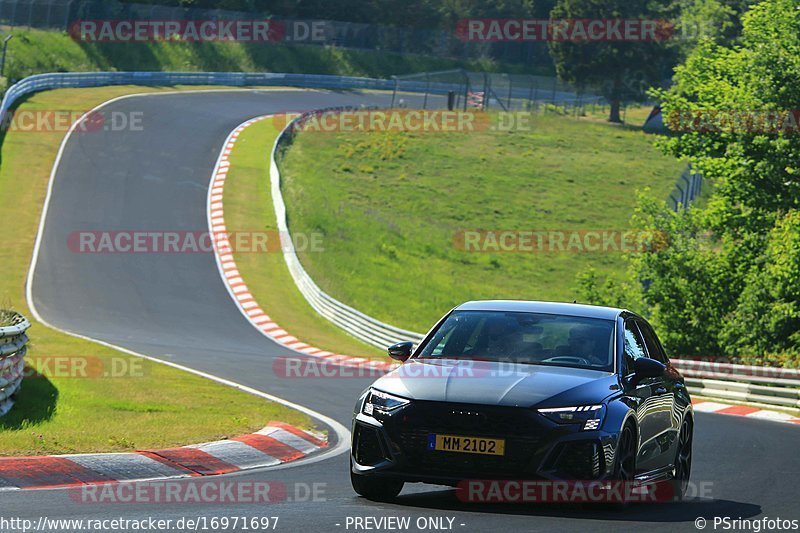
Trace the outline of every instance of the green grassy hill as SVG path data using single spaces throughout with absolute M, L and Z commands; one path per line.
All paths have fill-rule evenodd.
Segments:
M 226 43 L 220 42 L 190 43 L 168 42 L 137 43 L 99 42 L 95 43 L 77 42 L 64 32 L 12 29 L 6 29 L 16 37 L 9 44 L 5 76 L 10 80 L 17 80 L 36 73 L 60 71 L 132 70 L 137 71 L 233 71 L 256 72 L 294 72 L 379 77 L 456 68 L 510 72 L 520 72 L 519 66 L 497 64 L 490 61 L 459 61 L 428 56 L 407 55 L 306 45 L 291 46 L 269 43 Z
M 484 131 L 473 133 L 300 133 L 285 155 L 283 185 L 292 232 L 324 232 L 325 253 L 307 253 L 300 258 L 315 281 L 334 297 L 384 321 L 417 331 L 425 331 L 448 308 L 469 299 L 505 298 L 571 301 L 576 298 L 576 275 L 593 266 L 599 275 L 619 279 L 625 275 L 626 261 L 621 252 L 590 252 L 488 253 L 464 252 L 453 241 L 460 230 L 565 230 L 588 231 L 629 229 L 637 191 L 649 186 L 656 197 L 666 199 L 684 165 L 660 153 L 646 135 L 637 130 L 594 121 L 551 115 L 536 115 L 531 132 Z

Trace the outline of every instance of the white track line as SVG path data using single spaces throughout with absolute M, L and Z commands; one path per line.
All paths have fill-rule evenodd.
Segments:
M 86 117 L 106 106 L 124 99 L 135 97 L 186 94 L 202 92 L 235 92 L 248 91 L 248 89 L 213 89 L 193 91 L 172 91 L 128 94 L 113 98 L 100 104 L 84 114 L 71 126 L 61 143 L 51 172 L 26 282 L 26 298 L 29 309 L 36 320 L 43 325 L 67 335 L 89 341 L 127 354 L 158 363 L 190 373 L 291 408 L 301 412 L 328 426 L 336 433 L 337 439 L 336 445 L 306 459 L 301 459 L 281 465 L 285 468 L 313 463 L 345 453 L 349 451 L 350 432 L 347 428 L 335 420 L 309 408 L 235 382 L 178 364 L 146 355 L 97 339 L 62 329 L 51 324 L 38 313 L 32 295 L 32 285 L 52 195 L 54 180 L 67 143 L 77 127 Z

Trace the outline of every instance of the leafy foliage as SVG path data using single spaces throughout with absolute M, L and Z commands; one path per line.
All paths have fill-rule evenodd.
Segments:
M 648 87 L 660 84 L 661 80 L 668 76 L 669 70 L 674 61 L 672 51 L 661 42 L 611 41 L 600 42 L 592 40 L 583 42 L 563 41 L 550 41 L 550 50 L 559 77 L 565 81 L 600 91 L 612 104 L 610 121 L 619 122 L 619 101 L 642 97 Z M 658 20 L 667 15 L 671 3 L 664 0 L 608 0 L 601 2 L 593 0 L 559 0 L 550 15 L 554 19 L 639 19 Z
M 690 160 L 714 185 L 714 193 L 705 206 L 676 214 L 650 200 L 644 199 L 634 221 L 641 228 L 662 230 L 670 237 L 670 246 L 661 252 L 644 254 L 633 259 L 633 269 L 644 282 L 643 299 L 647 309 L 665 333 L 665 341 L 673 351 L 687 355 L 746 355 L 779 354 L 770 359 L 787 359 L 780 354 L 800 354 L 800 128 L 775 133 L 758 120 L 744 120 L 725 128 L 685 131 L 662 142 L 665 152 Z M 708 38 L 698 46 L 676 71 L 674 87 L 666 91 L 655 91 L 668 118 L 707 115 L 711 109 L 741 117 L 756 116 L 764 110 L 794 110 L 800 105 L 800 0 L 768 0 L 754 6 L 743 18 L 743 29 L 739 46 L 723 46 Z

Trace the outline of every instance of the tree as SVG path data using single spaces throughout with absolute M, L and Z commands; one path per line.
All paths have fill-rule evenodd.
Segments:
M 621 101 L 630 98 L 641 98 L 649 87 L 657 85 L 667 76 L 675 54 L 659 40 L 639 41 L 610 40 L 602 42 L 594 40 L 577 41 L 561 40 L 551 40 L 549 47 L 559 78 L 580 87 L 598 90 L 611 104 L 609 120 L 613 122 L 621 122 L 620 111 Z M 551 18 L 558 20 L 600 19 L 605 20 L 623 19 L 630 20 L 660 20 L 669 13 L 672 4 L 667 0 L 605 0 L 601 3 L 594 0 L 558 0 L 551 13 Z M 668 35 L 659 33 L 663 38 Z
M 745 288 L 722 330 L 722 340 L 739 352 L 761 353 L 779 351 L 794 352 L 799 355 L 800 339 L 800 211 L 791 211 L 780 219 L 768 237 L 762 264 L 757 264 L 747 273 Z
M 634 259 L 634 270 L 640 279 L 651 280 L 642 297 L 657 322 L 664 328 L 671 347 L 685 354 L 718 354 L 761 357 L 766 353 L 800 354 L 800 163 L 800 117 L 795 110 L 800 109 L 800 36 L 797 32 L 800 0 L 766 0 L 752 7 L 742 18 L 742 33 L 736 45 L 720 44 L 711 39 L 702 40 L 676 72 L 672 88 L 651 93 L 661 101 L 666 121 L 675 134 L 660 143 L 667 153 L 689 160 L 714 189 L 704 206 L 675 214 L 646 200 L 635 221 L 639 229 L 656 229 L 666 232 L 672 246 L 664 253 L 648 253 Z
M 683 60 L 702 39 L 710 39 L 720 45 L 732 45 L 739 37 L 741 30 L 741 16 L 746 11 L 749 4 L 748 0 L 679 0 L 679 7 L 680 15 L 676 24 L 676 34 L 680 37 L 674 42 L 680 50 L 680 56 Z

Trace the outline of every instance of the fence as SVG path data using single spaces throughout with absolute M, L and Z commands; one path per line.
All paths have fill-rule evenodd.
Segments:
M 4 115 L 17 99 L 32 92 L 56 88 L 129 84 L 142 85 L 186 85 L 267 86 L 271 85 L 316 88 L 396 90 L 396 81 L 321 75 L 251 73 L 208 73 L 114 72 L 110 73 L 60 73 L 31 76 L 12 86 L 7 92 L 0 106 L 0 114 Z M 703 368 L 701 363 L 677 359 L 672 362 L 686 374 L 690 392 L 719 398 L 755 402 L 786 407 L 800 407 L 800 374 L 796 371 L 737 365 L 719 366 L 713 372 Z M 386 324 L 334 299 L 319 288 L 303 268 L 290 241 L 282 244 L 288 249 L 285 258 L 293 278 L 301 292 L 316 311 L 354 336 L 372 345 L 383 348 L 401 340 L 422 341 L 423 335 Z M 12 374 L 8 371 L 13 364 L 21 365 L 27 339 L 24 333 L 30 325 L 25 318 L 17 315 L 11 328 L 0 328 L 0 416 L 9 410 L 13 402 L 13 396 L 19 388 L 19 381 L 2 380 Z M 291 140 L 291 124 L 281 134 L 273 147 L 270 160 L 271 185 L 279 229 L 282 235 L 289 235 L 286 219 L 286 209 L 280 191 L 280 174 L 276 160 L 279 148 Z M 424 85 L 409 83 L 401 87 L 403 91 L 424 92 L 430 89 Z M 688 175 L 689 183 L 686 191 L 699 193 L 701 181 L 692 186 Z M 512 99 L 516 89 L 511 87 Z
M 13 406 L 17 394 L 21 386 L 24 373 L 24 357 L 26 353 L 28 339 L 25 333 L 30 326 L 29 322 L 24 316 L 12 312 L 9 326 L 0 327 L 0 416 L 5 415 Z M 0 315 L 6 315 L 8 312 L 0 312 Z
M 510 42 L 490 43 L 464 42 L 457 37 L 454 31 L 414 28 L 390 25 L 357 23 L 338 21 L 297 19 L 271 16 L 265 13 L 146 4 L 124 3 L 112 0 L 0 0 L 0 24 L 15 27 L 67 30 L 74 21 L 83 20 L 255 20 L 268 18 L 283 22 L 287 27 L 304 28 L 315 27 L 314 39 L 297 39 L 297 32 L 289 34 L 285 42 L 403 53 L 418 53 L 441 57 L 466 58 L 490 57 L 510 63 L 535 64 L 550 64 L 547 42 Z
M 554 78 L 531 76 L 517 76 L 505 74 L 493 74 L 456 70 L 393 78 L 389 80 L 344 76 L 274 73 L 213 72 L 102 72 L 40 74 L 27 77 L 9 88 L 0 104 L 0 116 L 4 116 L 16 100 L 27 94 L 42 90 L 62 88 L 79 88 L 118 85 L 162 86 L 167 85 L 217 85 L 238 87 L 255 86 L 285 86 L 344 90 L 361 89 L 394 91 L 393 106 L 399 104 L 403 91 L 424 94 L 423 107 L 453 90 L 459 96 L 458 107 L 466 108 L 470 95 L 480 94 L 480 107 L 487 109 L 494 106 L 504 109 L 540 109 L 547 105 L 560 106 L 563 111 L 585 112 L 589 105 L 601 105 L 602 97 L 574 92 L 575 88 Z M 506 96 L 498 100 L 500 92 Z
M 692 169 L 691 165 L 687 165 L 686 169 L 682 173 L 674 189 L 669 198 L 673 203 L 672 210 L 677 211 L 688 208 L 691 204 L 702 192 L 703 180 L 702 175 Z
M 427 72 L 402 76 L 393 76 L 394 89 L 393 107 L 400 98 L 396 96 L 406 90 L 426 95 L 422 106 L 426 109 L 429 98 L 440 97 L 452 92 L 455 98 L 454 105 L 455 109 L 479 108 L 485 110 L 492 108 L 508 111 L 537 111 L 551 106 L 557 108 L 564 114 L 584 115 L 591 108 L 604 107 L 608 105 L 603 97 L 582 90 L 577 86 L 560 81 L 554 76 L 517 75 L 502 73 L 472 72 L 459 69 L 435 72 Z

